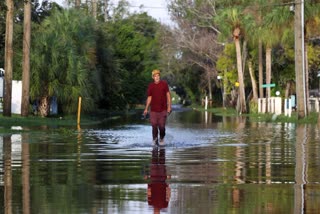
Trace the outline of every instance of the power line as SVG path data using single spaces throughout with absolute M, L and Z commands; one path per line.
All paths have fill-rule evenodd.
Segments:
M 130 5 L 129 7 L 135 8 L 148 9 L 168 9 L 166 7 L 162 7 L 158 6 L 159 7 L 153 6 L 146 6 L 142 5 L 140 6 Z
M 264 7 L 274 7 L 289 6 L 303 3 L 300 1 L 290 1 L 292 2 L 278 3 L 268 3 L 259 5 L 259 7 L 263 8 Z M 168 9 L 167 7 L 157 6 L 147 6 L 143 5 L 143 4 L 139 6 L 135 5 L 132 5 L 130 4 L 126 7 L 133 8 L 150 9 Z M 313 5 L 316 4 L 320 4 L 320 2 L 308 2 L 308 0 L 306 0 L 305 3 L 308 3 Z M 245 5 L 240 5 L 240 7 L 248 8 L 249 7 L 255 7 L 256 5 L 255 6 Z M 234 6 L 230 5 L 230 7 L 220 7 L 224 9 L 237 7 L 238 6 Z M 109 5 L 115 6 L 117 5 L 113 3 Z
M 149 9 L 158 9 L 162 10 L 164 9 L 168 9 L 167 7 L 161 6 L 146 6 L 143 4 L 142 4 L 138 6 L 139 5 L 131 4 L 129 1 L 129 5 L 126 5 L 126 7 L 133 8 Z M 112 6 L 116 6 L 119 5 L 113 2 L 109 4 Z

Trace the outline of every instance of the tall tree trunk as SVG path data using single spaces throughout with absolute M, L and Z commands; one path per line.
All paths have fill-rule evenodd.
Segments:
M 46 95 L 45 97 L 41 97 L 39 104 L 38 111 L 39 109 L 39 113 L 41 117 L 45 117 L 49 115 L 49 111 L 50 107 L 49 103 L 49 99 Z
M 247 42 L 245 39 L 243 43 L 242 54 L 242 71 L 243 75 L 245 73 L 245 69 L 247 57 L 247 51 L 248 53 L 247 48 Z
M 254 74 L 253 66 L 252 65 L 252 61 L 249 61 L 248 64 L 249 73 L 251 78 L 252 87 L 253 95 L 253 100 L 256 104 L 258 100 L 258 91 L 257 84 Z
M 240 40 L 239 39 L 240 29 L 236 28 L 233 33 L 236 50 L 237 60 L 238 79 L 239 85 L 239 100 L 237 108 L 240 114 L 241 113 L 246 113 L 247 111 L 245 97 L 244 83 L 242 63 L 241 54 Z
M 207 77 L 208 85 L 208 94 L 209 102 L 209 106 L 212 107 L 212 85 L 211 81 L 212 81 L 210 70 L 209 66 L 208 68 L 206 68 Z
M 259 92 L 260 98 L 263 98 L 264 96 L 264 91 L 262 87 L 263 83 L 263 47 L 262 42 L 259 38 L 258 52 L 259 50 Z
M 22 84 L 22 95 L 21 112 L 21 116 L 23 116 L 27 117 L 29 112 L 29 98 L 30 78 L 30 56 L 31 26 L 31 0 L 26 0 L 28 1 L 24 1 L 24 26 L 23 47 L 23 63 Z
M 106 22 L 108 19 L 108 0 L 104 0 L 104 21 Z
M 12 203 L 13 187 L 13 183 L 12 178 L 13 180 L 12 169 L 12 146 L 11 135 L 4 135 L 3 138 L 3 165 L 4 174 L 3 172 L 4 190 L 4 200 L 3 204 L 4 210 L 2 211 L 6 214 L 13 214 Z
M 81 2 L 81 0 L 75 0 L 75 6 L 76 8 L 80 8 Z
M 266 84 L 270 84 L 271 82 L 271 62 L 272 64 L 271 59 L 272 49 L 268 46 L 266 48 Z M 270 98 L 271 94 L 271 89 L 272 88 L 268 87 L 266 89 L 266 97 L 269 98 Z
M 285 94 L 285 98 L 288 98 L 290 93 L 291 83 L 291 81 L 287 81 L 286 85 Z
M 309 101 L 309 77 L 308 60 L 308 53 L 306 44 L 306 40 L 304 43 L 305 49 L 304 47 L 305 53 L 304 51 L 305 57 L 305 80 L 306 84 L 305 86 L 305 90 L 306 104 L 307 102 L 306 109 L 306 114 L 308 115 L 310 110 L 309 107 L 308 103 Z
M 30 159 L 29 140 L 29 134 L 25 133 L 23 134 L 22 135 L 22 149 L 21 153 L 22 163 L 21 169 L 22 167 L 22 198 L 23 214 L 29 214 L 31 213 L 30 204 Z
M 92 6 L 92 16 L 95 18 L 93 19 L 97 19 L 97 0 L 91 0 Z
M 6 0 L 7 9 L 6 18 L 6 26 L 5 47 L 5 76 L 4 89 L 5 87 L 4 94 L 4 98 L 3 115 L 6 116 L 11 117 L 11 109 L 12 87 L 12 81 L 13 59 L 13 49 L 12 45 L 13 37 L 13 15 L 14 7 L 13 0 Z

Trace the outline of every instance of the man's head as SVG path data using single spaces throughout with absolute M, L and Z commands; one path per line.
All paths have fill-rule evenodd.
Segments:
M 152 79 L 155 75 L 159 74 L 160 76 L 160 70 L 156 69 L 152 71 Z
M 155 69 L 155 70 L 152 71 L 152 78 L 153 78 L 155 83 L 161 82 L 160 81 L 160 70 Z

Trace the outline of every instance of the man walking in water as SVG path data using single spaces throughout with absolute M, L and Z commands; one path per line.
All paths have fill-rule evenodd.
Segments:
M 165 129 L 165 125 L 167 116 L 171 111 L 171 97 L 169 89 L 167 82 L 160 79 L 160 70 L 153 70 L 152 73 L 153 82 L 149 84 L 147 92 L 147 97 L 146 106 L 143 114 L 146 115 L 150 105 L 150 120 L 152 127 L 152 133 L 154 146 L 158 144 L 158 132 L 160 136 L 160 145 L 164 145 Z

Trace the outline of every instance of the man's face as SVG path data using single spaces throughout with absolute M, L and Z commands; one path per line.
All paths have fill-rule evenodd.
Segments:
M 157 83 L 160 81 L 160 75 L 158 74 L 154 74 L 156 75 L 153 75 L 154 82 Z

